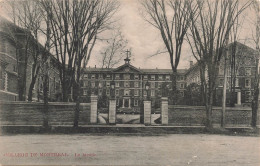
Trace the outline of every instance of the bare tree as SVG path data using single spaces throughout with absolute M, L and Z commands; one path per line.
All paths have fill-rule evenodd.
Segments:
M 116 29 L 115 29 L 112 34 L 112 36 L 110 39 L 106 40 L 106 46 L 102 49 L 101 54 L 101 60 L 102 68 L 111 68 L 118 64 L 122 59 L 124 57 L 124 53 L 128 42 L 124 38 L 120 30 Z
M 194 5 L 189 5 L 190 11 L 195 7 L 199 10 L 195 13 L 191 12 L 191 24 L 190 29 L 191 33 L 188 37 L 188 41 L 191 46 L 192 51 L 194 56 L 198 62 L 200 69 L 201 83 L 203 91 L 203 95 L 205 103 L 206 113 L 206 129 L 212 129 L 212 114 L 213 96 L 216 86 L 216 81 L 218 74 L 220 62 L 224 55 L 226 46 L 230 33 L 231 29 L 234 25 L 236 18 L 249 6 L 249 2 L 244 3 L 241 7 L 238 0 L 221 0 L 217 1 L 203 0 L 196 0 Z
M 256 48 L 256 56 L 255 56 L 257 60 L 256 65 L 257 68 L 256 69 L 254 85 L 254 94 L 252 102 L 252 121 L 251 126 L 255 128 L 257 125 L 257 121 L 259 100 L 259 82 L 260 76 L 259 67 L 260 49 L 260 42 L 259 44 L 260 38 L 260 2 L 256 0 L 253 0 L 253 4 L 252 2 L 256 15 L 256 36 L 255 40 Z
M 97 36 L 102 32 L 107 29 L 111 22 L 111 18 L 118 6 L 116 1 L 108 0 L 101 1 L 97 0 L 93 0 L 89 1 L 85 0 L 79 1 L 56 1 L 48 1 L 51 5 L 51 10 L 49 10 L 50 14 L 51 32 L 53 36 L 53 40 L 55 47 L 56 56 L 61 64 L 60 71 L 60 78 L 62 85 L 63 101 L 67 101 L 68 99 L 69 90 L 73 87 L 73 96 L 76 103 L 75 115 L 74 120 L 74 127 L 78 126 L 79 111 L 80 99 L 80 79 L 82 75 L 82 68 L 85 68 L 91 56 L 91 53 L 96 42 Z
M 44 49 L 41 45 L 39 41 L 39 34 L 41 26 L 42 19 L 41 8 L 38 2 L 39 1 L 28 0 L 24 1 L 8 1 L 9 9 L 11 5 L 12 12 L 9 16 L 11 17 L 15 24 L 24 29 L 22 38 L 24 39 L 24 47 L 23 64 L 18 64 L 23 66 L 23 71 L 19 71 L 19 77 L 18 81 L 19 89 L 19 100 L 25 100 L 24 96 L 27 82 L 26 81 L 27 71 L 28 61 L 32 65 L 31 70 L 31 78 L 29 84 L 28 95 L 27 100 L 32 102 L 32 97 L 33 91 L 38 75 L 40 69 L 40 65 L 39 60 L 41 55 L 41 51 Z M 17 34 L 18 39 L 21 34 Z M 19 66 L 18 69 L 22 69 Z
M 166 48 L 169 55 L 172 70 L 173 74 L 172 81 L 172 88 L 174 93 L 176 90 L 177 70 L 180 59 L 182 47 L 183 42 L 187 31 L 191 22 L 190 18 L 190 12 L 195 12 L 196 8 L 189 10 L 188 5 L 192 2 L 188 0 L 171 0 L 167 1 L 163 0 L 146 0 L 141 3 L 144 9 L 143 18 L 160 32 L 161 36 Z

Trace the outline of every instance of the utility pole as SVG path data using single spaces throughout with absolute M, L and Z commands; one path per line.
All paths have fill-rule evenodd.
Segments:
M 228 44 L 229 38 L 227 34 L 225 45 L 224 56 L 225 60 L 224 58 L 224 81 L 223 90 L 222 103 L 222 107 L 221 122 L 221 127 L 224 128 L 225 128 L 225 120 L 226 104 L 226 97 L 227 81 L 227 62 L 228 46 L 227 48 Z

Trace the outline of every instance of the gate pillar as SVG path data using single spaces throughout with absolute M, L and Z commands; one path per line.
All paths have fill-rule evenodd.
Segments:
M 109 124 L 115 124 L 116 122 L 116 100 L 114 99 L 110 99 L 109 102 L 109 116 L 108 114 L 109 118 Z
M 96 124 L 97 122 L 97 101 L 98 97 L 96 96 L 91 96 L 91 102 L 90 117 L 90 123 L 92 124 Z
M 162 97 L 161 100 L 161 124 L 164 125 L 168 125 L 168 98 L 166 97 Z
M 144 124 L 147 125 L 151 125 L 151 101 L 144 101 Z

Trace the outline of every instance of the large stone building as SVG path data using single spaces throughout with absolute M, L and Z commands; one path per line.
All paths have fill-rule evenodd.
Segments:
M 130 59 L 125 59 L 125 64 L 117 68 L 87 68 L 84 75 L 82 88 L 83 98 L 91 95 L 91 93 L 97 95 L 102 99 L 101 97 L 104 96 L 111 98 L 111 83 L 115 81 L 115 95 L 118 108 L 123 108 L 138 109 L 143 100 L 147 97 L 147 92 L 144 85 L 148 82 L 150 86 L 148 94 L 152 102 L 152 106 L 158 105 L 159 101 L 162 96 L 162 85 L 168 84 L 171 88 L 172 70 L 170 69 L 141 69 L 133 66 L 129 63 Z M 227 104 L 230 105 L 231 91 L 231 78 L 235 80 L 234 91 L 235 95 L 234 98 L 236 105 L 249 105 L 251 101 L 254 89 L 254 81 L 256 66 L 255 50 L 243 44 L 237 42 L 229 44 L 227 63 Z M 193 83 L 200 85 L 200 76 L 199 65 L 192 62 L 190 62 L 190 69 L 178 69 L 177 88 L 180 93 L 179 97 L 185 99 L 184 93 L 186 89 L 186 87 Z M 216 85 L 214 105 L 221 105 L 224 79 L 224 58 L 222 58 Z M 235 73 L 231 74 L 231 56 L 234 52 L 235 54 L 234 64 L 233 66 Z M 207 78 L 207 70 L 205 73 Z
M 33 61 L 32 52 L 33 48 L 36 44 L 40 46 L 40 57 L 49 56 L 49 62 L 50 70 L 48 71 L 49 79 L 49 96 L 51 100 L 55 100 L 60 88 L 59 76 L 58 63 L 56 59 L 50 53 L 45 51 L 43 47 L 33 39 L 26 41 L 26 34 L 27 36 L 26 30 L 19 27 L 2 17 L 0 17 L 0 100 L 6 100 L 15 101 L 19 100 L 19 93 L 25 101 L 28 95 L 29 87 L 31 83 L 32 77 L 32 67 Z M 34 85 L 33 92 L 32 96 L 33 100 L 41 100 L 43 93 L 43 84 L 42 75 L 40 70 L 37 77 L 36 82 Z M 28 51 L 25 51 L 25 45 L 28 41 Z M 21 92 L 21 87 L 25 87 L 22 93 Z M 26 57 L 28 58 L 26 64 L 25 61 Z
M 172 69 L 143 69 L 137 68 L 130 64 L 130 59 L 126 58 L 125 60 L 125 64 L 116 68 L 87 68 L 84 75 L 82 88 L 83 92 L 83 96 L 87 97 L 91 95 L 91 93 L 97 94 L 101 100 L 102 96 L 106 96 L 110 99 L 114 94 L 116 99 L 117 107 L 123 109 L 129 109 L 138 110 L 141 105 L 143 100 L 148 96 L 152 101 L 152 105 L 156 105 L 160 100 L 162 96 L 162 87 L 168 85 L 169 88 L 171 88 L 172 78 Z M 183 98 L 185 87 L 185 76 L 186 70 L 181 68 L 178 72 L 178 76 L 177 87 L 182 95 Z M 115 88 L 112 92 L 111 88 L 111 84 L 115 84 Z M 148 82 L 149 86 L 148 90 L 144 89 Z
M 228 52 L 226 61 L 227 83 L 227 105 L 231 104 L 231 97 L 233 97 L 236 105 L 250 105 L 252 98 L 254 90 L 254 83 L 256 71 L 257 58 L 256 57 L 256 51 L 253 49 L 245 45 L 238 42 L 234 42 L 228 45 Z M 216 84 L 215 101 L 214 99 L 215 105 L 221 105 L 222 99 L 224 80 L 224 67 L 225 61 L 224 56 L 220 62 L 220 68 L 219 66 L 218 76 Z M 200 76 L 200 71 L 198 63 L 194 64 L 191 62 L 190 68 L 186 73 L 186 80 L 187 86 L 193 83 L 200 84 L 201 81 Z M 234 88 L 234 96 L 231 95 L 231 88 Z M 208 74 L 206 69 L 205 76 L 209 75 Z

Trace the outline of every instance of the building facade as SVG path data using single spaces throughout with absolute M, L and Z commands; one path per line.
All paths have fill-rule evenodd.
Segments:
M 143 102 L 142 101 L 148 97 L 152 101 L 152 105 L 158 105 L 162 96 L 163 87 L 171 88 L 172 78 L 172 69 L 143 69 L 137 68 L 130 64 L 130 59 L 126 58 L 125 60 L 125 64 L 117 68 L 87 68 L 84 74 L 82 90 L 83 94 L 82 93 L 83 97 L 87 97 L 93 94 L 98 95 L 100 99 L 105 96 L 109 99 L 115 95 L 116 102 L 119 109 L 132 109 L 137 111 L 141 106 Z M 185 76 L 186 70 L 178 70 L 178 75 L 177 88 L 179 89 L 180 93 L 184 95 L 185 86 L 186 86 L 185 80 Z M 113 81 L 114 86 L 114 90 L 110 89 Z M 149 90 L 145 89 L 146 85 L 149 85 Z
M 60 86 L 58 64 L 57 60 L 50 53 L 45 51 L 41 45 L 34 40 L 26 41 L 26 31 L 19 27 L 2 17 L 0 17 L 0 100 L 16 101 L 19 100 L 19 91 L 20 91 L 23 86 L 24 90 L 22 94 L 20 93 L 23 96 L 24 100 L 27 100 L 28 93 L 30 84 L 31 84 L 33 72 L 32 68 L 33 62 L 32 52 L 33 48 L 36 44 L 40 45 L 41 49 L 40 57 L 49 56 L 49 64 L 50 68 L 48 72 L 49 78 L 49 94 L 50 100 L 55 100 L 57 95 L 60 91 Z M 43 92 L 43 87 L 42 70 L 40 70 L 33 88 L 33 92 L 32 97 L 34 101 L 41 100 Z M 27 51 L 25 51 L 25 42 L 29 42 Z M 27 58 L 27 63 L 25 63 L 25 58 Z
M 254 90 L 254 83 L 257 63 L 256 52 L 255 50 L 245 45 L 238 42 L 235 42 L 228 45 L 228 52 L 226 60 L 227 85 L 227 105 L 231 104 L 233 98 L 235 105 L 250 105 L 252 98 Z M 220 62 L 219 70 L 218 73 L 218 77 L 216 81 L 215 101 L 215 105 L 221 105 L 222 101 L 223 88 L 224 82 L 224 75 L 225 61 L 224 56 Z M 200 69 L 198 63 L 194 64 L 191 62 L 190 68 L 186 73 L 186 80 L 187 86 L 193 83 L 200 85 L 201 81 L 200 74 Z M 205 74 L 207 79 L 208 72 L 206 68 Z M 232 96 L 232 92 L 234 95 Z

